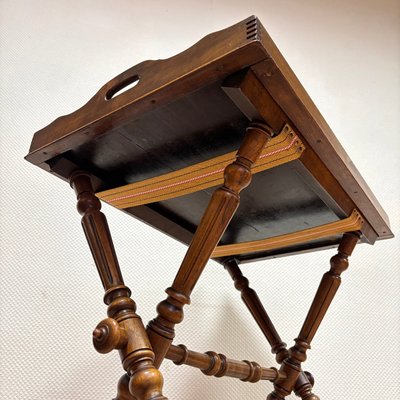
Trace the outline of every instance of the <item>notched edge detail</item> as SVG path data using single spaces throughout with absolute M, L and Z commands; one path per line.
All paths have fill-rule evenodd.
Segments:
M 251 17 L 246 23 L 246 39 L 251 41 L 254 40 L 261 40 L 261 34 L 260 23 L 259 19 L 255 16 Z

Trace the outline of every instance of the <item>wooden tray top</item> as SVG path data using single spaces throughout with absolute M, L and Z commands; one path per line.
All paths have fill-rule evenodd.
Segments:
M 237 24 L 207 36 L 185 51 L 166 60 L 146 61 L 130 68 L 104 85 L 88 103 L 73 113 L 59 118 L 34 135 L 27 160 L 66 181 L 73 170 L 83 169 L 90 173 L 100 198 L 185 243 L 189 243 L 215 186 L 221 185 L 218 172 L 238 148 L 250 121 L 263 120 L 274 130 L 275 137 L 265 149 L 264 164 L 254 176 L 252 184 L 242 192 L 240 206 L 221 241 L 220 245 L 235 245 L 245 242 L 270 241 L 263 248 L 250 251 L 240 248 L 235 255 L 241 262 L 338 245 L 341 235 L 335 224 L 340 223 L 343 230 L 352 220 L 362 233 L 362 241 L 372 244 L 377 240 L 392 237 L 387 216 L 258 19 L 252 16 Z M 273 246 L 276 237 L 285 239 L 284 245 Z M 137 83 L 133 88 L 122 90 L 133 83 Z M 301 238 L 293 241 L 291 235 Z M 216 251 L 215 257 L 224 256 Z

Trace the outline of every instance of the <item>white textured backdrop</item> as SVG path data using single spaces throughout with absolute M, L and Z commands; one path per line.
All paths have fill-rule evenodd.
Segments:
M 75 197 L 68 185 L 24 161 L 33 133 L 60 115 L 71 112 L 87 101 L 103 83 L 127 68 L 145 59 L 169 57 L 183 50 L 208 33 L 228 26 L 254 14 L 259 17 L 390 216 L 393 230 L 399 235 L 399 187 L 400 35 L 399 4 L 397 0 L 275 1 L 131 1 L 1 0 L 0 5 L 1 44 L 0 55 L 1 91 L 0 187 L 1 217 L 1 354 L 0 399 L 59 400 L 112 399 L 121 370 L 118 354 L 100 355 L 91 346 L 91 330 L 106 314 L 100 281 L 84 239 L 75 205 Z M 399 302 L 400 284 L 399 239 L 357 247 L 336 299 L 314 340 L 305 368 L 316 376 L 315 392 L 324 400 L 345 399 L 399 399 Z M 193 304 L 186 308 L 186 319 L 177 329 L 177 340 L 198 351 L 216 350 L 234 358 L 255 360 L 268 367 L 275 364 L 268 345 L 249 316 L 227 273 L 218 265 L 210 263 L 193 294 Z M 146 322 L 155 316 L 155 305 L 166 296 L 163 291 L 170 284 L 185 251 L 184 246 L 119 212 L 105 206 L 126 283 L 132 287 L 139 313 Z M 322 274 L 327 269 L 332 250 L 246 265 L 242 268 L 258 292 L 283 338 L 291 345 L 299 330 Z M 188 399 L 264 399 L 271 389 L 271 383 L 250 384 L 230 379 L 209 378 L 185 366 L 178 367 L 167 361 L 162 368 L 166 380 L 165 392 L 171 400 Z

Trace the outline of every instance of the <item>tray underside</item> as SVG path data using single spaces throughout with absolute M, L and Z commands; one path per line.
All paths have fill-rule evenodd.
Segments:
M 362 240 L 372 243 L 378 238 L 392 237 L 386 215 L 269 36 L 256 17 L 252 16 L 236 25 L 208 36 L 187 50 L 169 59 L 143 62 L 129 69 L 105 84 L 93 98 L 80 109 L 69 115 L 61 117 L 35 134 L 27 160 L 65 180 L 77 168 L 90 173 L 97 191 L 104 191 L 176 171 L 237 150 L 250 121 L 259 119 L 270 125 L 276 135 L 288 123 L 307 148 L 299 158 L 254 175 L 252 184 L 242 192 L 240 206 L 222 238 L 220 245 L 259 240 L 328 224 L 348 217 L 354 209 L 359 210 L 365 221 L 362 232 Z M 184 243 L 189 244 L 215 187 L 190 194 L 123 210 Z M 277 250 L 236 256 L 244 261 L 333 246 L 339 242 L 339 236 L 331 236 Z M 136 80 L 139 84 L 123 93 L 118 91 Z
M 151 111 L 127 125 L 83 145 L 63 156 L 82 168 L 91 171 L 107 183 L 106 189 L 140 181 L 183 168 L 238 149 L 249 121 L 225 93 L 221 88 L 222 82 L 216 82 L 170 104 Z M 325 190 L 297 160 L 254 175 L 251 185 L 242 192 L 240 206 L 222 238 L 221 244 L 230 244 L 263 239 L 309 228 L 335 221 L 344 216 L 339 207 L 332 200 L 328 205 L 320 196 Z M 209 189 L 159 202 L 152 203 L 148 206 L 194 233 L 197 226 L 215 188 Z M 127 208 L 126 212 L 135 216 L 135 208 Z

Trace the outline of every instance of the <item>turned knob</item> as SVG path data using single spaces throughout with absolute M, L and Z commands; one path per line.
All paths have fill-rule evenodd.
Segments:
M 315 382 L 314 377 L 310 372 L 306 371 L 304 371 L 304 373 L 306 376 L 308 380 L 312 387 L 313 387 Z
M 95 348 L 98 352 L 103 354 L 108 353 L 115 349 L 121 349 L 126 345 L 127 341 L 127 334 L 125 329 L 121 328 L 117 321 L 111 318 L 106 318 L 98 324 L 93 332 L 93 344 Z

